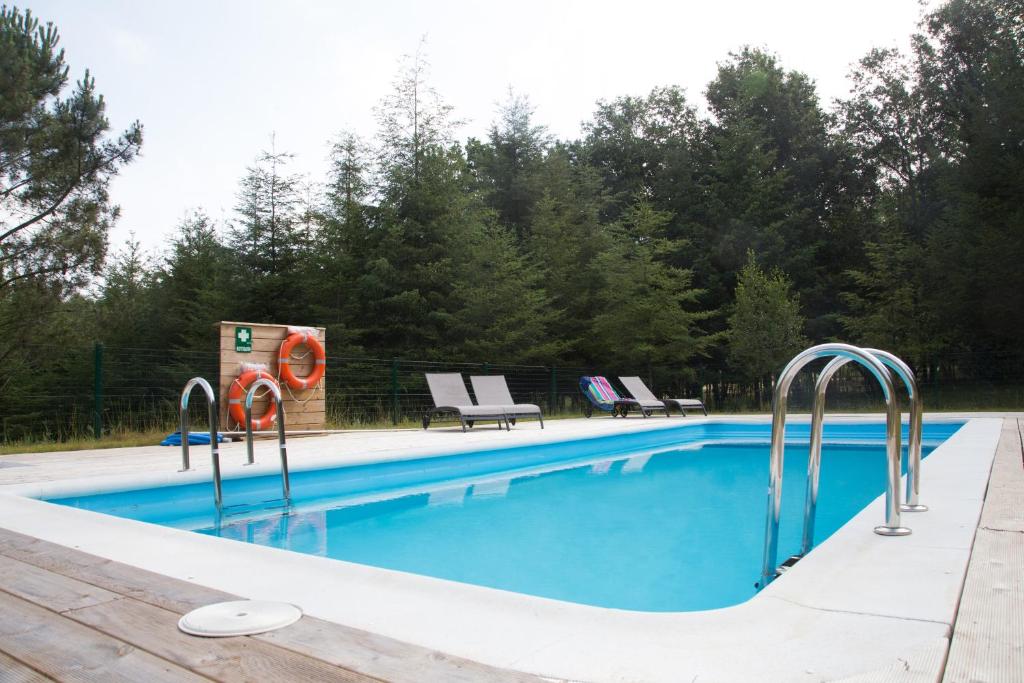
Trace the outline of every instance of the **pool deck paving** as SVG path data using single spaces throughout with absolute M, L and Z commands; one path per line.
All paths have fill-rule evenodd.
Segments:
M 65 680 L 141 680 L 522 681 L 542 679 L 514 670 L 485 664 L 362 629 L 308 616 L 284 629 L 263 635 L 215 639 L 191 637 L 176 630 L 177 619 L 192 608 L 236 597 L 226 592 L 118 562 L 5 528 L 0 517 L 0 681 Z M 1024 443 L 1021 414 L 989 413 L 977 416 L 1004 418 L 979 523 L 964 531 L 972 544 L 966 578 L 952 618 L 937 610 L 934 625 L 947 624 L 947 634 L 901 662 L 850 677 L 849 681 L 1018 681 L 1024 679 Z M 358 432 L 289 440 L 289 455 L 294 469 L 337 462 L 340 453 L 350 453 L 352 463 L 390 458 L 418 457 L 454 449 L 494 447 L 662 427 L 665 419 L 595 420 L 551 420 L 543 431 L 529 421 L 506 433 L 481 425 L 464 435 L 453 429 Z M 56 486 L 87 491 L 95 483 L 137 479 L 142 474 L 155 481 L 209 480 L 209 447 L 192 447 L 193 472 L 180 473 L 180 449 L 155 447 L 0 456 L 0 490 L 38 496 Z M 276 470 L 277 442 L 268 439 L 257 444 L 257 467 L 243 468 L 244 443 L 222 444 L 225 476 Z M 815 611 L 845 613 L 844 605 L 818 605 Z M 772 600 L 797 603 L 797 598 L 777 589 Z M 806 670 L 800 680 L 826 680 Z M 768 419 L 746 415 L 729 419 Z

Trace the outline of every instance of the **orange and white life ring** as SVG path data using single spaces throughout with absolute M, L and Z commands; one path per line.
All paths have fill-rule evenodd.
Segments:
M 267 372 L 262 370 L 251 370 L 242 373 L 231 383 L 228 395 L 229 415 L 238 425 L 244 427 L 245 421 L 244 399 L 250 385 L 258 379 L 267 379 L 277 385 L 276 379 Z M 260 431 L 271 429 L 277 418 L 277 409 L 276 404 L 272 399 L 267 410 L 260 418 L 253 417 L 251 421 L 253 430 Z
M 326 363 L 325 350 L 314 333 L 296 331 L 288 335 L 281 345 L 278 358 L 280 379 L 292 389 L 300 390 L 316 386 L 324 374 Z M 310 374 L 305 377 L 297 377 L 290 366 L 292 349 L 300 345 L 307 345 L 314 358 L 314 365 Z

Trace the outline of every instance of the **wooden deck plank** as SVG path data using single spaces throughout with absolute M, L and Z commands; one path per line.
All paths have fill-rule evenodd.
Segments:
M 500 669 L 346 626 L 309 617 L 282 630 L 250 637 L 263 642 L 374 678 L 390 681 L 419 681 L 432 680 L 460 682 L 537 681 L 536 677 Z M 0 528 L 0 556 L 4 555 L 180 615 L 201 605 L 238 598 L 233 595 L 94 556 Z
M 1021 421 L 1013 419 L 1005 419 L 1003 429 L 994 459 L 990 484 L 987 492 L 980 527 L 1008 531 L 1024 532 L 1024 507 L 1021 503 L 1021 495 L 1024 491 L 1024 467 L 1021 442 Z
M 69 618 L 161 657 L 181 666 L 219 681 L 321 681 L 363 683 L 379 680 L 349 671 L 327 662 L 248 637 L 205 638 L 184 634 L 176 628 L 179 614 L 127 598 L 115 603 L 106 602 L 67 613 Z
M 180 614 L 210 603 L 238 598 L 224 592 L 189 583 L 126 565 L 0 528 L 0 554 L 25 562 L 58 574 L 76 579 L 124 596 L 131 597 Z
M 1024 499 L 1024 449 L 1021 444 L 1021 426 L 1017 420 L 1005 419 L 982 515 L 981 526 L 977 532 L 955 623 L 943 680 L 947 683 L 972 683 L 976 681 L 995 683 L 1016 683 L 1024 679 L 1024 582 L 1024 534 L 1021 527 L 1020 501 Z
M 975 681 L 1019 683 L 1024 675 L 1024 585 L 1020 578 L 1024 573 L 1024 534 L 1017 532 L 996 532 L 979 528 L 954 629 L 944 680 L 949 683 L 970 683 Z
M 0 683 L 49 683 L 55 679 L 50 678 L 5 654 L 0 651 Z
M 254 637 L 387 681 L 417 683 L 424 681 L 442 681 L 454 683 L 523 683 L 540 681 L 537 677 L 513 671 L 503 670 L 368 632 L 315 619 L 304 619 L 289 628 L 263 634 Z
M 254 680 L 285 680 L 292 676 L 309 681 L 361 681 L 376 680 L 342 670 L 331 664 L 269 644 L 244 638 L 208 639 L 185 635 L 177 629 L 178 613 L 147 604 L 24 562 L 0 555 L 0 585 L 7 592 L 146 651 L 217 680 L 231 681 Z
M 94 681 L 135 683 L 142 681 L 149 683 L 209 680 L 116 639 L 10 594 L 0 591 L 0 650 L 23 663 L 59 681 Z
M 31 564 L 0 555 L 0 588 L 20 598 L 59 613 L 119 599 L 117 594 L 77 580 L 39 568 Z

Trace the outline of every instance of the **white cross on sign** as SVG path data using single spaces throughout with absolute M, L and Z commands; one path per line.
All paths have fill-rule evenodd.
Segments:
M 242 327 L 236 327 L 235 338 L 235 352 L 252 353 L 252 330 L 248 327 Z

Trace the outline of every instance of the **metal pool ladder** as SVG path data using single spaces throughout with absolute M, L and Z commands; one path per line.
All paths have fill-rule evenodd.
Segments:
M 812 426 L 812 444 L 808 467 L 807 499 L 805 503 L 804 535 L 801 555 L 808 551 L 813 539 L 813 517 L 815 512 L 820 461 L 821 423 L 823 418 L 825 390 L 830 379 L 843 364 L 854 361 L 866 368 L 881 385 L 886 405 L 886 446 L 887 460 L 886 515 L 885 524 L 875 527 L 875 533 L 887 536 L 906 536 L 912 531 L 901 525 L 900 485 L 901 467 L 901 422 L 892 376 L 886 364 L 903 366 L 897 370 L 911 394 L 911 450 L 910 461 L 914 460 L 915 444 L 920 457 L 920 396 L 912 375 L 903 363 L 890 354 L 862 349 L 848 344 L 830 343 L 808 348 L 793 358 L 782 371 L 774 389 L 770 458 L 770 479 L 762 571 L 757 587 L 763 588 L 781 572 L 777 564 L 778 534 L 781 510 L 786 409 L 789 390 L 795 377 L 809 363 L 819 358 L 834 357 L 816 384 Z M 908 475 L 908 487 L 919 488 L 919 479 L 912 484 L 915 475 Z M 919 477 L 919 460 L 913 471 Z M 786 568 L 800 555 L 786 562 Z M 818 450 L 815 455 L 815 437 Z
M 290 486 L 284 421 L 285 417 L 280 389 L 268 379 L 262 378 L 251 384 L 245 397 L 244 406 L 247 448 L 247 465 L 254 464 L 253 437 L 251 411 L 256 392 L 261 387 L 265 387 L 271 392 L 277 411 L 278 442 L 280 454 L 283 498 L 286 505 L 290 504 Z M 196 377 L 187 382 L 181 398 L 181 426 L 183 453 L 183 471 L 188 471 L 189 465 L 187 411 L 188 398 L 195 385 L 203 386 L 209 405 L 214 494 L 215 502 L 218 512 L 223 506 L 222 484 L 216 428 L 216 403 L 211 386 L 204 378 Z
M 908 438 L 908 458 L 906 492 L 906 503 L 899 505 L 902 512 L 925 512 L 929 508 L 919 502 L 922 440 L 922 425 L 923 403 L 913 372 L 903 361 L 893 354 L 879 349 L 865 348 L 863 350 L 879 359 L 893 373 L 900 378 L 907 389 L 910 407 Z M 802 544 L 799 556 L 805 555 L 812 549 L 818 490 L 823 432 L 823 423 L 826 393 L 828 384 L 841 367 L 850 362 L 849 358 L 840 356 L 833 359 L 825 368 L 815 384 L 810 437 L 810 446 Z

